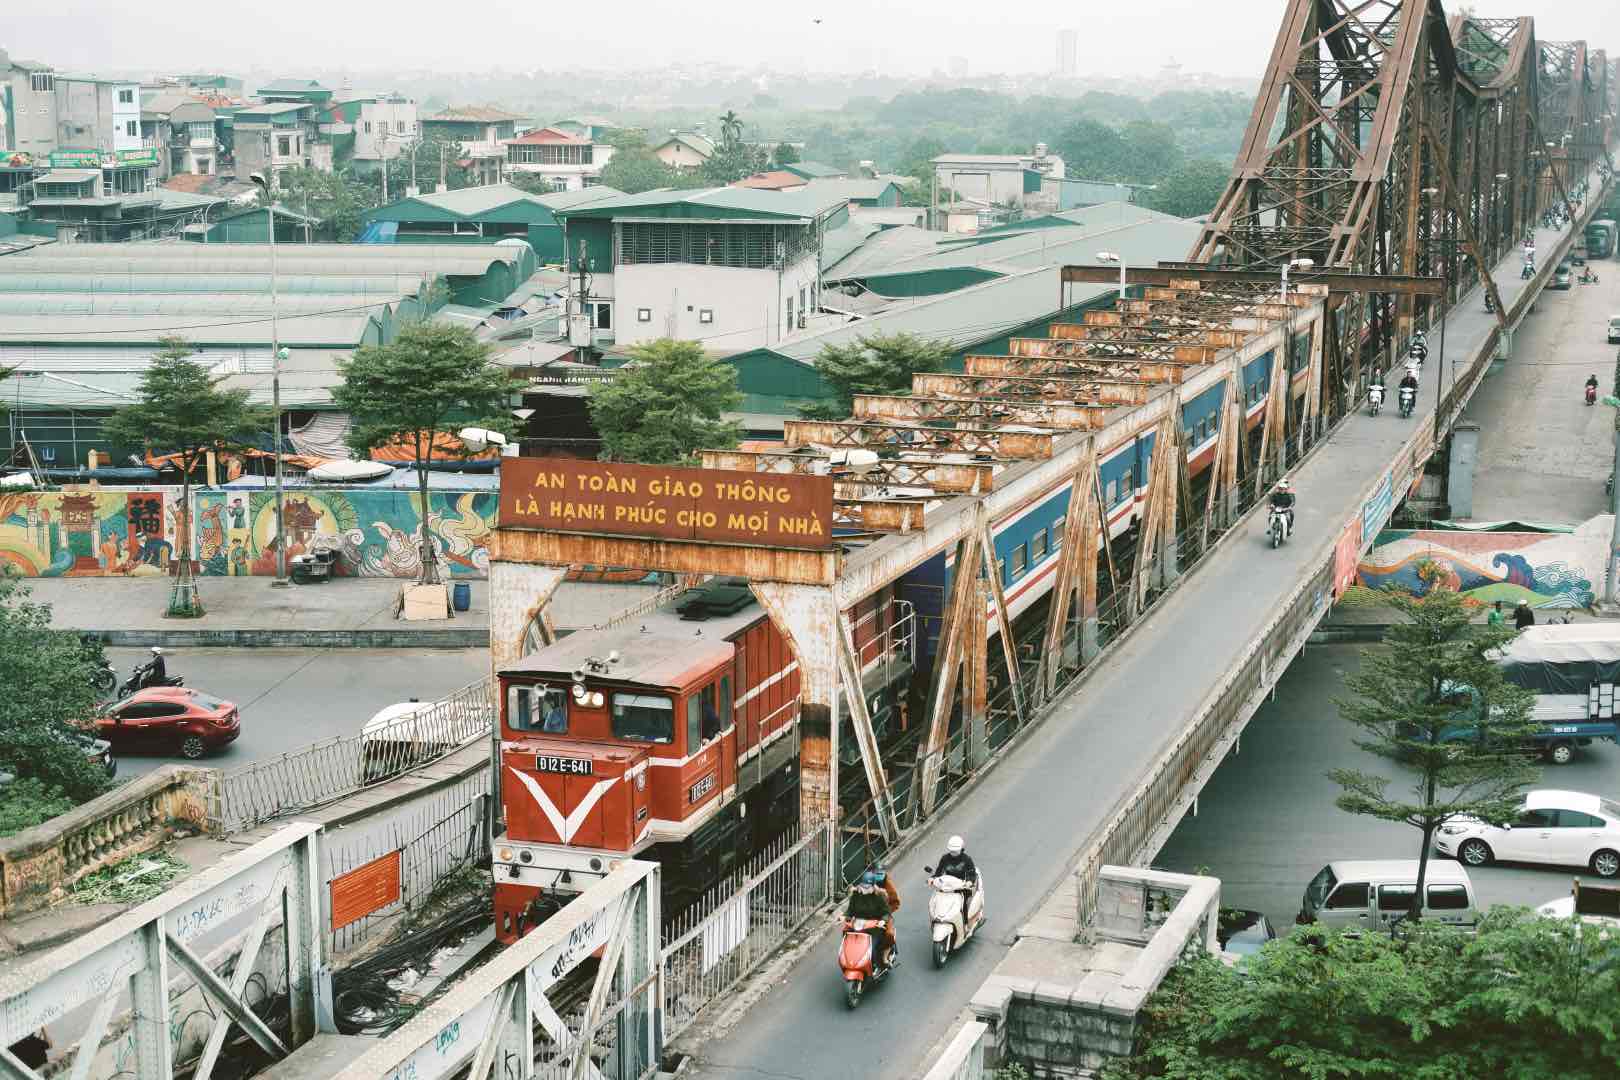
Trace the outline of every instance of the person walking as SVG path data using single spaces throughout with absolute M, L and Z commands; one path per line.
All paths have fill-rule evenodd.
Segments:
M 1487 627 L 1493 629 L 1502 629 L 1505 625 L 1505 617 L 1502 609 L 1503 605 L 1502 601 L 1497 600 L 1487 615 L 1486 622 Z
M 1516 607 L 1514 613 L 1514 625 L 1517 630 L 1522 631 L 1536 624 L 1536 617 L 1526 601 L 1521 600 Z

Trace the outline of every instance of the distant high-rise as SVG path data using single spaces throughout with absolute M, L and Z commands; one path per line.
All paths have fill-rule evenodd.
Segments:
M 1078 75 L 1078 31 L 1074 29 L 1063 29 L 1058 32 L 1056 74 L 1065 77 L 1074 77 Z

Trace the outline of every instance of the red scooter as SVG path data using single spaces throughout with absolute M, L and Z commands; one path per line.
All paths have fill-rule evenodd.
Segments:
M 1585 398 L 1585 404 L 1588 406 L 1594 406 L 1597 399 L 1597 388 L 1595 384 L 1587 383 L 1584 390 Z
M 847 1008 L 853 1009 L 858 1006 L 867 985 L 881 981 L 894 968 L 892 963 L 884 963 L 881 956 L 883 944 L 886 939 L 884 920 L 845 916 L 843 934 L 838 955 L 838 963 L 843 975 Z

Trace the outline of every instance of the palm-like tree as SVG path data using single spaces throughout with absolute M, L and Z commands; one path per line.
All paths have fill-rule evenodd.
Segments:
M 743 129 L 743 124 L 740 117 L 732 110 L 728 109 L 726 113 L 718 118 L 721 126 L 722 142 L 727 145 L 733 145 L 740 142 Z

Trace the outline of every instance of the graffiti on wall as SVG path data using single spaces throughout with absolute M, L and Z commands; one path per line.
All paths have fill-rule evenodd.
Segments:
M 1357 568 L 1358 583 L 1371 588 L 1396 587 L 1421 596 L 1434 586 L 1452 589 L 1483 604 L 1501 600 L 1513 605 L 1522 599 L 1533 607 L 1587 607 L 1595 600 L 1594 582 L 1602 582 L 1611 518 L 1604 517 L 1591 520 L 1571 533 L 1466 531 L 1460 530 L 1384 530 Z M 1426 562 L 1435 565 L 1427 581 L 1418 571 Z
M 0 493 L 0 562 L 19 574 L 30 577 L 164 575 L 176 551 L 176 536 L 184 527 L 177 493 L 165 490 L 86 489 L 75 491 Z
M 422 522 L 418 493 L 398 490 L 298 489 L 285 495 L 285 528 L 288 559 L 322 545 L 341 553 L 335 571 L 340 576 L 412 578 L 422 567 L 416 539 Z M 197 492 L 197 557 L 205 574 L 220 576 L 274 575 L 276 560 L 275 502 L 272 491 L 211 491 Z M 428 530 L 441 568 L 453 576 L 486 576 L 489 562 L 487 543 L 498 504 L 495 492 L 433 492 L 429 494 Z

